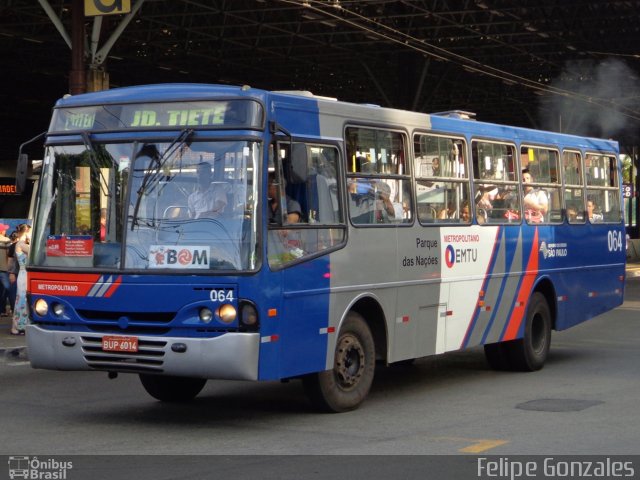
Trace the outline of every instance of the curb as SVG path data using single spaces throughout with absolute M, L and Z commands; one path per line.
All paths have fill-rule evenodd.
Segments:
M 0 362 L 5 363 L 11 361 L 13 362 L 18 361 L 28 361 L 28 354 L 26 346 L 19 346 L 15 347 L 0 347 Z

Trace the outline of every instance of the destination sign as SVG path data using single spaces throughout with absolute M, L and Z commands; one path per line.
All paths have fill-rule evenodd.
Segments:
M 263 123 L 263 110 L 261 105 L 253 100 L 229 100 L 224 101 L 153 103 L 110 105 L 100 105 L 84 107 L 62 108 L 55 108 L 49 132 L 92 131 L 106 131 L 138 129 L 182 128 L 191 127 L 214 128 L 261 128 Z
M 217 126 L 225 124 L 225 118 L 226 108 L 223 104 L 211 108 L 197 109 L 168 110 L 165 112 L 159 112 L 156 110 L 148 110 L 144 109 L 138 110 L 134 110 L 130 126 L 133 127 L 143 127 L 166 126 L 174 127 L 179 126 Z

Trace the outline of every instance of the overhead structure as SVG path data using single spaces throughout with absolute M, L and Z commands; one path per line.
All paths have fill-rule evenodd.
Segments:
M 203 3 L 188 0 L 132 0 L 132 13 L 108 17 L 84 17 L 86 45 L 81 56 L 86 70 L 105 72 L 110 87 L 168 81 L 245 84 L 268 89 L 299 89 L 347 100 L 431 112 L 459 109 L 476 112 L 478 119 L 589 135 L 619 138 L 624 145 L 637 145 L 640 122 L 640 51 L 640 1 L 470 0 L 212 0 Z M 0 6 L 0 50 L 4 63 L 21 82 L 2 80 L 0 102 L 16 106 L 0 114 L 2 124 L 39 118 L 41 123 L 20 136 L 26 139 L 45 127 L 51 103 L 66 92 L 72 57 L 69 50 L 74 12 L 82 2 L 66 0 L 13 0 Z M 114 1 L 91 0 L 109 5 Z

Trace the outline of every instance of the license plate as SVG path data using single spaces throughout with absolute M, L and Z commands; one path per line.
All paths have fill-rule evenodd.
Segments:
M 102 336 L 102 351 L 125 352 L 138 352 L 138 337 L 128 336 Z

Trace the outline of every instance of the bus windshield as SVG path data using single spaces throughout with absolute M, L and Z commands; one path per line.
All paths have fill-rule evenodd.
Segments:
M 256 269 L 256 231 L 257 167 L 262 144 L 248 140 L 190 141 L 191 131 L 185 130 L 172 140 L 159 142 L 107 143 L 93 142 L 84 134 L 82 144 L 50 146 L 45 157 L 37 222 L 38 227 L 34 235 L 31 263 L 36 266 L 140 270 L 180 270 L 191 273 L 206 273 L 212 270 L 240 271 Z

